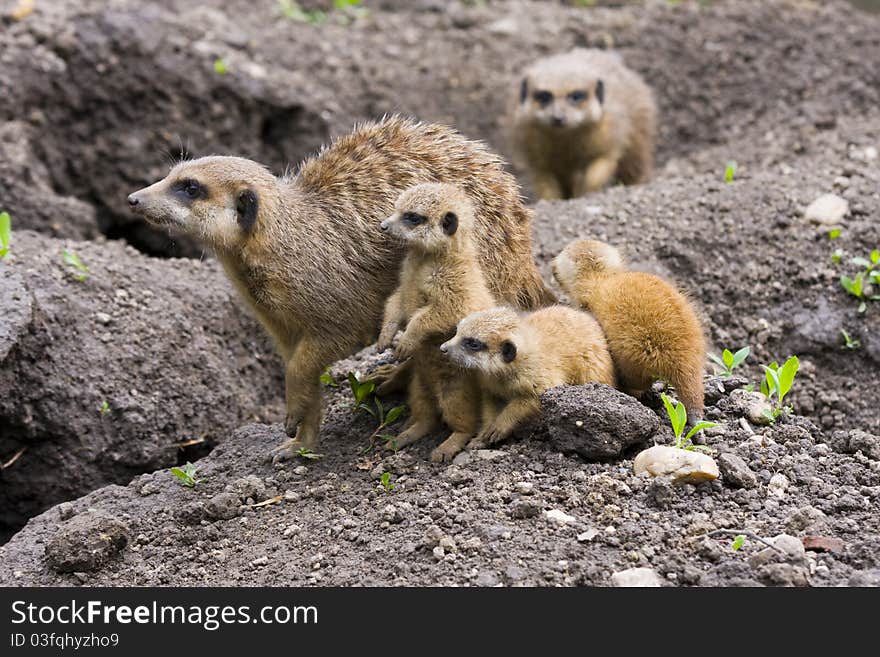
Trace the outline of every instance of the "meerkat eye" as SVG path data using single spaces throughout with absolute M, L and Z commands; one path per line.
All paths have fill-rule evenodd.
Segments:
M 462 341 L 462 345 L 465 350 L 473 352 L 477 352 L 482 351 L 486 349 L 486 344 L 478 339 L 474 338 L 464 338 Z
M 175 190 L 183 193 L 188 199 L 195 199 L 204 194 L 204 187 L 197 181 L 193 179 L 183 179 L 175 184 Z
M 516 358 L 517 354 L 517 350 L 516 345 L 509 341 L 504 341 L 501 346 L 501 356 L 503 361 L 507 363 L 511 362 Z
M 539 105 L 544 106 L 548 105 L 553 99 L 553 94 L 548 91 L 539 90 L 539 91 L 534 92 L 533 97 L 534 99 Z
M 417 213 L 411 212 L 405 212 L 402 216 L 402 221 L 406 224 L 413 227 L 418 226 L 426 222 L 426 217 Z
M 452 212 L 447 212 L 443 218 L 441 225 L 443 232 L 448 236 L 452 236 L 457 231 L 458 225 L 458 218 L 456 214 Z
M 576 103 L 580 103 L 587 98 L 587 93 L 582 90 L 578 90 L 571 92 L 568 96 L 569 100 Z

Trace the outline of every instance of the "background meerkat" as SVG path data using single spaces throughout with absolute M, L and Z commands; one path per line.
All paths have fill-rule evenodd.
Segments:
M 232 281 L 275 341 L 286 364 L 286 431 L 297 438 L 276 450 L 279 458 L 316 445 L 321 418 L 320 374 L 332 362 L 354 351 L 367 335 L 376 335 L 385 299 L 395 286 L 401 251 L 375 228 L 381 219 L 389 215 L 400 192 L 416 183 L 440 180 L 460 184 L 475 204 L 475 235 L 488 286 L 498 298 L 522 308 L 536 307 L 555 299 L 541 279 L 531 255 L 530 212 L 522 205 L 518 185 L 503 168 L 503 161 L 479 143 L 468 140 L 449 128 L 394 117 L 358 127 L 303 163 L 296 174 L 278 179 L 257 162 L 235 157 L 208 157 L 176 164 L 166 178 L 129 196 L 130 207 L 152 223 L 193 235 L 212 247 Z
M 514 113 L 513 137 L 514 145 L 524 158 L 537 196 L 542 199 L 557 199 L 583 196 L 617 180 L 625 184 L 644 182 L 652 172 L 657 110 L 653 94 L 640 76 L 625 66 L 619 55 L 599 50 L 578 48 L 566 53 L 540 59 L 526 70 L 519 84 L 519 100 Z
M 673 386 L 687 411 L 690 422 L 702 418 L 704 403 L 703 376 L 706 348 L 703 330 L 695 312 L 688 300 L 668 282 L 652 274 L 627 271 L 621 255 L 614 247 L 599 241 L 579 240 L 568 245 L 552 262 L 553 275 L 571 299 L 594 314 L 604 329 L 622 389 L 635 396 L 642 395 L 655 379 L 661 379 Z
M 467 447 L 478 448 L 503 440 L 523 421 L 540 411 L 540 395 L 549 388 L 565 384 L 580 384 L 593 381 L 615 386 L 614 369 L 603 332 L 596 320 L 589 314 L 566 306 L 554 305 L 529 313 L 521 314 L 509 308 L 495 308 L 471 314 L 460 321 L 455 336 L 441 346 L 441 350 L 462 367 L 476 371 L 481 385 L 483 414 L 481 431 Z
M 457 322 L 465 315 L 495 306 L 479 264 L 472 237 L 474 225 L 473 206 L 463 190 L 454 185 L 430 183 L 415 186 L 404 192 L 395 205 L 395 212 L 380 224 L 381 230 L 404 242 L 407 250 L 401 269 L 399 286 L 386 304 L 383 326 L 377 345 L 380 350 L 389 346 L 399 327 L 405 324 L 405 330 L 397 345 L 397 358 L 412 357 L 412 376 L 409 387 L 410 420 L 395 442 L 399 448 L 418 440 L 435 429 L 440 416 L 454 432 L 431 453 L 434 461 L 451 460 L 478 432 L 481 414 L 480 393 L 475 374 L 464 371 L 441 354 L 438 346 L 454 333 Z

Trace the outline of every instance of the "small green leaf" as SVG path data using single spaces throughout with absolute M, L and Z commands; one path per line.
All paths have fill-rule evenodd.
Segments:
M 726 183 L 732 183 L 734 179 L 738 164 L 734 161 L 730 161 L 726 165 L 724 178 Z
M 771 409 L 764 409 L 762 415 L 768 419 L 771 423 L 775 422 L 775 421 L 779 413 Z
M 216 74 L 220 75 L 224 75 L 228 73 L 228 68 L 227 64 L 223 58 L 219 58 L 214 61 L 214 69 Z
M 11 217 L 9 213 L 4 211 L 5 212 L 0 212 L 0 258 L 6 258 L 9 252 L 11 243 Z
M 722 358 L 725 366 L 729 371 L 733 363 L 733 354 L 730 350 L 725 348 L 722 353 Z
M 336 388 L 339 386 L 330 372 L 329 366 L 325 371 L 320 377 L 320 382 L 331 387 Z
M 384 472 L 381 476 L 380 480 L 382 485 L 386 492 L 394 491 L 395 486 L 391 482 L 391 476 L 389 472 Z
M 860 257 L 855 257 L 851 259 L 851 263 L 863 268 L 868 268 L 872 265 L 867 259 Z
M 109 412 L 110 408 L 108 403 L 105 399 L 102 403 L 100 410 L 101 415 L 103 415 Z
M 875 249 L 871 252 L 870 257 L 871 263 L 876 264 L 880 261 L 880 250 L 876 249 Z
M 678 402 L 673 403 L 673 402 L 665 393 L 661 393 L 661 398 L 663 402 L 672 426 L 674 434 L 677 440 L 680 439 L 683 426 L 683 423 L 679 426 Z
M 714 427 L 719 425 L 715 422 L 701 421 L 693 426 L 690 430 L 685 437 L 685 442 L 690 441 L 695 434 L 704 429 Z
M 828 236 L 830 240 L 835 240 L 839 238 L 842 232 L 840 228 L 836 228 L 829 231 Z
M 84 281 L 88 276 L 89 268 L 83 264 L 78 255 L 66 249 L 63 249 L 62 256 L 64 262 L 75 269 L 74 278 L 79 281 Z
M 832 253 L 831 258 L 834 263 L 839 263 L 841 260 L 843 253 L 842 249 L 837 249 Z
M 406 405 L 401 405 L 392 408 L 388 412 L 385 419 L 385 424 L 389 425 L 394 423 L 402 414 L 406 409 Z
M 735 536 L 732 545 L 732 549 L 735 551 L 739 551 L 743 547 L 746 537 L 745 535 L 740 534 Z
M 296 455 L 302 458 L 310 460 L 315 460 L 323 458 L 325 456 L 322 454 L 316 453 L 305 447 L 297 449 Z
M 178 467 L 174 467 L 170 469 L 171 473 L 180 480 L 181 484 L 190 488 L 194 487 L 197 482 L 195 476 L 197 469 L 192 463 L 188 462 L 182 468 Z
M 750 346 L 745 346 L 734 353 L 733 360 L 731 367 L 733 369 L 743 363 L 750 353 Z
M 710 354 L 707 354 L 711 361 L 715 363 L 721 367 L 726 369 L 726 365 L 725 364 L 721 358 L 714 354 L 708 353 Z
M 792 387 L 795 376 L 799 368 L 799 361 L 797 357 L 792 355 L 780 369 L 778 381 L 779 383 L 779 403 L 781 404 L 783 400 Z

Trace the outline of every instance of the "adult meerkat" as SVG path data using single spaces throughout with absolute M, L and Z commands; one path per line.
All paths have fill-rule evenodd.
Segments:
M 498 298 L 523 308 L 537 307 L 554 299 L 541 279 L 531 255 L 530 212 L 523 206 L 515 179 L 503 170 L 503 161 L 478 142 L 469 141 L 450 128 L 393 117 L 361 126 L 305 161 L 294 175 L 277 178 L 257 162 L 235 157 L 207 157 L 177 164 L 164 179 L 127 197 L 131 208 L 151 223 L 193 235 L 212 247 L 231 280 L 273 338 L 286 365 L 286 431 L 294 438 L 275 451 L 279 458 L 316 445 L 321 421 L 320 375 L 330 363 L 353 352 L 367 335 L 376 336 L 385 300 L 394 287 L 402 250 L 375 230 L 380 220 L 389 215 L 400 192 L 415 184 L 439 180 L 459 184 L 473 200 L 476 216 L 474 236 L 489 288 Z
M 480 433 L 469 443 L 468 448 L 480 448 L 503 440 L 522 422 L 540 411 L 540 395 L 549 388 L 566 384 L 581 384 L 593 381 L 615 386 L 614 368 L 601 327 L 590 314 L 557 304 L 523 315 L 509 308 L 495 308 L 471 314 L 459 322 L 455 336 L 440 347 L 459 366 L 476 371 L 482 390 L 483 417 Z
M 537 196 L 542 199 L 559 199 L 577 197 L 596 191 L 617 180 L 625 184 L 644 182 L 652 172 L 657 110 L 652 92 L 639 75 L 625 66 L 619 55 L 599 50 L 578 48 L 566 53 L 540 59 L 526 70 L 519 84 L 519 100 L 514 113 L 513 137 L 515 146 L 524 158 Z
M 655 379 L 662 379 L 673 386 L 687 411 L 689 420 L 697 420 L 702 417 L 704 405 L 703 375 L 706 349 L 703 329 L 690 302 L 669 283 L 657 276 L 646 273 L 628 271 L 618 250 L 606 243 L 590 240 L 578 240 L 568 245 L 552 262 L 554 277 L 571 299 L 593 313 L 604 329 L 622 389 L 637 397 L 648 389 Z
M 439 462 L 451 460 L 478 432 L 481 414 L 480 391 L 476 376 L 451 363 L 439 350 L 440 344 L 454 334 L 456 325 L 463 316 L 495 305 L 480 267 L 472 236 L 475 221 L 473 207 L 466 194 L 455 185 L 428 183 L 413 187 L 403 193 L 396 204 L 394 213 L 380 224 L 381 230 L 406 244 L 406 253 L 400 272 L 399 286 L 386 303 L 383 325 L 376 347 L 381 350 L 390 347 L 398 328 L 406 326 L 395 350 L 399 360 L 412 356 L 412 375 L 409 386 L 410 421 L 395 442 L 398 449 L 419 440 L 437 427 L 441 418 L 454 432 L 431 453 L 432 460 Z

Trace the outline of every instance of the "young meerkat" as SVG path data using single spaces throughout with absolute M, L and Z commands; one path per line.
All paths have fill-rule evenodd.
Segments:
M 482 392 L 482 426 L 480 432 L 467 446 L 472 449 L 484 447 L 505 439 L 519 424 L 540 411 L 540 395 L 548 389 L 560 385 L 593 382 L 615 385 L 614 369 L 601 327 L 590 314 L 560 305 L 554 305 L 529 313 L 519 313 L 510 308 L 500 307 L 474 313 L 459 321 L 455 336 L 441 346 L 441 351 L 457 364 L 477 373 Z
M 519 100 L 513 115 L 513 142 L 526 162 L 536 195 L 541 199 L 560 199 L 578 197 L 597 191 L 616 180 L 628 185 L 646 181 L 652 172 L 657 115 L 657 107 L 651 90 L 640 76 L 625 66 L 619 55 L 601 50 L 577 48 L 567 53 L 543 58 L 527 68 L 519 84 Z
M 286 365 L 286 432 L 295 437 L 275 451 L 278 458 L 290 458 L 300 448 L 316 447 L 321 420 L 321 374 L 332 361 L 348 355 L 378 332 L 385 300 L 395 287 L 402 250 L 375 229 L 380 220 L 389 215 L 400 193 L 415 184 L 437 180 L 459 184 L 474 202 L 477 251 L 489 287 L 499 299 L 522 308 L 538 307 L 556 298 L 543 283 L 531 256 L 531 213 L 523 206 L 516 180 L 503 169 L 503 161 L 478 142 L 469 141 L 450 128 L 393 117 L 357 128 L 303 163 L 295 174 L 278 178 L 257 162 L 235 157 L 206 157 L 177 164 L 164 179 L 127 197 L 132 210 L 151 223 L 191 235 L 212 247 L 224 270 L 272 337 Z
M 404 192 L 396 203 L 394 213 L 380 224 L 381 230 L 406 244 L 406 252 L 400 273 L 399 286 L 386 303 L 383 325 L 377 345 L 380 350 L 387 348 L 400 327 L 406 326 L 395 351 L 398 358 L 412 357 L 409 397 L 411 417 L 396 441 L 398 449 L 419 440 L 437 427 L 441 418 L 454 431 L 431 455 L 432 460 L 438 462 L 450 460 L 475 436 L 479 428 L 481 412 L 479 386 L 475 375 L 453 364 L 440 353 L 440 344 L 454 333 L 457 322 L 463 316 L 495 305 L 479 264 L 472 236 L 474 217 L 471 201 L 460 187 L 447 184 L 428 183 L 415 186 Z
M 628 271 L 618 250 L 602 241 L 578 240 L 568 245 L 552 262 L 554 277 L 572 300 L 593 313 L 604 329 L 621 388 L 630 395 L 639 396 L 648 389 L 655 379 L 661 379 L 673 386 L 687 411 L 690 422 L 702 418 L 704 404 L 703 376 L 706 348 L 704 332 L 691 303 L 672 285 L 658 276 L 640 272 Z

